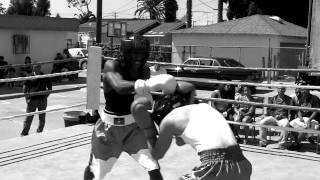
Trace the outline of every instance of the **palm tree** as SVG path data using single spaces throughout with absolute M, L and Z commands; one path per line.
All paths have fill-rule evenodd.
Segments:
M 4 14 L 5 12 L 5 8 L 4 8 L 2 3 L 0 3 L 0 14 Z
M 191 24 L 192 22 L 192 0 L 187 0 L 187 14 L 186 12 L 187 16 L 187 28 L 189 28 L 193 25 Z
M 38 0 L 36 3 L 35 15 L 38 16 L 50 16 L 51 14 L 49 8 L 50 10 L 50 1 L 48 0 Z
M 150 17 L 150 19 L 157 19 L 159 20 L 164 19 L 164 1 L 162 0 L 138 0 L 138 8 L 135 12 L 134 14 L 139 16 L 140 17 L 145 14 L 148 13 L 149 13 Z

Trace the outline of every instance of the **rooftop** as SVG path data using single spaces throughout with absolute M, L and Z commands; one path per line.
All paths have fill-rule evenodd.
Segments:
M 304 38 L 307 37 L 307 29 L 303 27 L 293 24 L 282 19 L 278 17 L 271 17 L 267 15 L 255 15 L 241 18 L 235 20 L 227 21 L 206 26 L 197 26 L 190 28 L 173 31 L 173 33 L 182 34 L 198 33 L 205 34 L 239 34 L 260 35 L 268 35 L 283 36 L 300 37 Z
M 10 15 L 0 15 L 0 29 L 17 29 L 34 30 L 55 31 L 70 31 L 77 32 L 79 27 L 79 20 L 74 18 L 54 18 L 52 17 L 34 16 Z
M 152 29 L 143 35 L 146 36 L 163 36 L 168 33 L 172 32 L 171 31 L 180 29 L 186 26 L 187 25 L 183 22 L 179 22 L 162 23 L 158 26 Z

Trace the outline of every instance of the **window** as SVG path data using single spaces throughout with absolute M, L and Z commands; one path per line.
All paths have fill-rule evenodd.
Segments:
M 30 50 L 30 43 L 29 36 L 25 35 L 13 35 L 13 53 L 16 54 L 29 54 Z
M 154 44 L 158 44 L 156 45 L 160 44 L 160 38 L 158 37 L 154 37 Z
M 183 64 L 192 65 L 198 65 L 197 60 L 188 60 Z

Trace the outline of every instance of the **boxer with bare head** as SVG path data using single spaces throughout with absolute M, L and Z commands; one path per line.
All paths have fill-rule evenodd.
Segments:
M 136 38 L 132 40 L 122 40 L 120 49 L 122 58 L 116 60 L 106 61 L 103 72 L 103 85 L 105 100 L 105 107 L 100 114 L 100 119 L 96 122 L 92 136 L 92 146 L 89 163 L 85 170 L 84 177 L 85 180 L 98 179 L 103 179 L 111 170 L 114 164 L 122 152 L 126 152 L 138 162 L 143 167 L 147 170 L 151 180 L 161 180 L 163 179 L 159 169 L 159 165 L 157 161 L 153 159 L 148 148 L 146 139 L 144 133 L 135 120 L 131 112 L 131 104 L 139 97 L 143 99 L 149 98 L 144 104 L 147 108 L 151 107 L 152 100 L 152 96 L 148 93 L 143 92 L 139 94 L 135 94 L 135 86 L 138 91 L 140 85 L 145 79 L 153 86 L 159 86 L 150 80 L 150 71 L 146 64 L 149 53 L 149 42 L 143 38 Z

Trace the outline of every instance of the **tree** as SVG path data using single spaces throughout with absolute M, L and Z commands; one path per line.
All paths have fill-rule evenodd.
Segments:
M 51 14 L 49 8 L 50 10 L 50 1 L 48 0 L 38 0 L 36 3 L 35 15 L 38 16 L 50 16 Z
M 160 20 L 164 19 L 165 15 L 164 14 L 164 1 L 162 0 L 138 0 L 138 8 L 135 12 L 134 14 L 139 16 L 140 17 L 145 14 L 148 13 L 149 13 L 150 17 L 150 19 L 156 19 Z
M 187 0 L 187 6 L 186 4 L 187 8 L 187 13 L 186 11 L 187 19 L 187 28 L 190 28 L 192 25 L 192 0 Z
M 290 22 L 301 26 L 306 27 L 308 22 L 308 0 L 280 0 L 282 1 L 276 0 L 222 0 L 228 4 L 227 16 L 229 20 L 243 17 L 256 14 L 263 14 L 275 16 L 278 16 L 283 19 Z
M 58 12 L 55 17 L 57 18 L 61 18 L 60 14 Z
M 71 7 L 75 8 L 81 12 L 79 14 L 75 14 L 79 19 L 81 24 L 91 21 L 95 21 L 96 20 L 96 16 L 90 11 L 89 6 L 91 2 L 91 0 L 67 0 L 68 6 L 70 9 Z
M 178 9 L 178 5 L 176 0 L 164 0 L 165 16 L 165 22 L 174 22 L 176 19 L 176 13 Z
M 4 8 L 2 3 L 0 3 L 0 14 L 4 14 L 6 9 Z
M 10 3 L 9 8 L 7 10 L 7 14 L 12 15 L 25 15 L 32 16 L 34 14 L 35 8 L 34 4 L 34 0 L 22 0 L 24 1 L 18 0 L 11 0 Z

